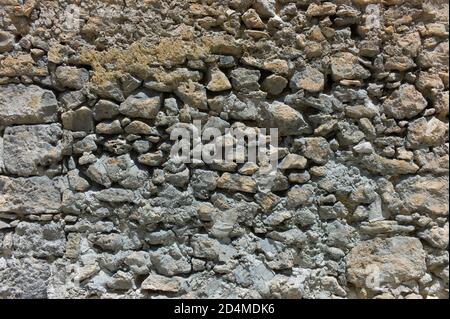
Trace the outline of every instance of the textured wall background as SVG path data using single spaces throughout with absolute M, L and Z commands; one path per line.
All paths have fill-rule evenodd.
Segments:
M 444 0 L 339 0 L 328 2 L 305 0 L 141 0 L 76 0 L 70 1 L 0 0 L 0 298 L 127 298 L 176 297 L 203 298 L 448 298 L 448 151 L 448 65 L 448 2 Z M 172 144 L 168 134 L 176 127 L 192 128 L 193 120 L 200 120 L 205 128 L 279 127 L 279 165 L 275 178 L 267 179 L 258 171 L 265 163 L 201 162 L 183 164 L 168 157 Z M 229 135 L 224 140 L 235 143 Z

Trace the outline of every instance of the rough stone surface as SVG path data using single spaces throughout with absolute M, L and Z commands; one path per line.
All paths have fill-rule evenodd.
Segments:
M 426 254 L 419 239 L 415 238 L 398 236 L 393 238 L 385 239 L 376 239 L 364 242 L 354 247 L 350 252 L 346 259 L 347 263 L 347 274 L 349 282 L 359 288 L 368 288 L 375 291 L 380 291 L 397 288 L 400 283 L 414 281 L 418 282 L 425 273 L 426 269 Z
M 3 143 L 3 162 L 5 173 L 21 176 L 43 175 L 46 174 L 53 175 L 61 173 L 62 147 L 62 130 L 60 124 L 51 124 L 49 125 L 24 125 L 7 127 L 4 132 Z
M 94 127 L 92 110 L 86 107 L 82 107 L 74 111 L 69 111 L 62 114 L 61 117 L 63 128 L 68 130 L 75 131 L 83 131 L 88 133 L 92 131 Z
M 325 81 L 324 75 L 318 70 L 309 66 L 307 66 L 303 71 L 295 74 L 292 78 L 291 83 L 291 87 L 294 89 L 302 89 L 312 93 L 320 92 L 324 89 Z
M 45 176 L 24 178 L 12 178 L 4 176 L 0 176 L 1 180 L 0 181 L 1 190 L 0 195 L 0 213 L 11 213 L 19 215 L 38 214 L 50 214 L 59 213 L 61 206 L 61 195 L 59 190 L 57 187 L 57 181 L 52 180 Z
M 188 0 L 144 1 L 94 0 L 60 1 L 47 0 L 0 0 L 0 298 L 127 299 L 203 298 L 408 299 L 449 299 L 449 232 L 449 119 L 449 2 L 442 0 Z
M 397 119 L 408 119 L 413 117 L 417 115 L 424 110 L 427 106 L 427 102 L 420 92 L 416 90 L 415 86 L 408 84 L 404 84 L 399 89 L 392 93 L 390 97 L 383 103 L 383 107 L 386 114 Z
M 10 84 L 5 86 L 0 86 L 0 127 L 4 127 L 9 125 L 26 124 L 36 124 L 56 122 L 57 118 L 57 101 L 53 92 L 39 87 L 35 85 L 27 86 L 21 84 L 17 85 Z

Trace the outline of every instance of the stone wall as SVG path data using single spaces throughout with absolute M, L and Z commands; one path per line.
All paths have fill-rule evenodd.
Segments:
M 0 298 L 327 298 L 448 298 L 448 184 L 449 160 L 448 127 L 449 94 L 448 1 L 442 0 L 218 0 L 65 0 L 0 0 Z M 268 150 L 278 155 L 279 165 L 270 179 L 260 172 L 267 162 L 226 160 L 181 162 L 169 154 L 175 142 L 169 135 L 176 127 L 192 130 L 194 121 L 221 130 L 225 143 L 237 143 L 226 129 L 278 128 L 278 146 Z

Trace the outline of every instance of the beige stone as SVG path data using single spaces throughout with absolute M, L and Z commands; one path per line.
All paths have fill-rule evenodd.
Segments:
M 403 210 L 405 214 L 421 213 L 425 212 L 437 216 L 448 216 L 449 210 L 449 185 L 448 176 L 436 177 L 428 175 L 426 176 L 414 176 L 402 181 L 396 185 L 396 191 L 398 192 L 403 203 Z
M 416 173 L 420 168 L 413 162 L 387 158 L 381 156 L 377 154 L 370 154 L 372 155 L 365 156 L 363 164 L 366 169 L 371 172 L 377 174 L 384 175 L 388 175 L 395 176 L 407 174 L 412 174 Z
M 45 176 L 22 178 L 13 178 L 4 176 L 0 176 L 0 213 L 13 213 L 21 215 L 37 214 L 52 213 L 50 214 L 59 213 L 61 206 L 61 194 L 57 186 L 56 182 Z
M 87 107 L 82 107 L 74 111 L 69 111 L 62 114 L 61 117 L 63 125 L 63 128 L 68 130 L 75 131 L 79 131 L 90 132 L 94 130 L 93 114 L 92 110 Z
M 334 3 L 328 2 L 324 2 L 323 4 L 319 5 L 314 3 L 310 4 L 306 12 L 307 17 L 312 17 L 327 16 L 334 15 L 336 12 L 336 7 L 337 7 Z
M 404 84 L 397 90 L 392 93 L 388 99 L 386 99 L 382 106 L 384 111 L 387 115 L 396 119 L 408 119 L 413 117 L 417 115 L 424 110 L 427 106 L 427 102 L 420 92 L 416 90 L 414 86 L 409 84 Z
M 138 157 L 138 161 L 143 164 L 149 166 L 158 166 L 163 163 L 164 157 L 162 151 L 158 151 L 154 153 L 148 153 L 141 155 Z
M 175 293 L 180 291 L 180 286 L 181 280 L 177 277 L 169 277 L 163 276 L 156 274 L 151 274 L 142 282 L 141 287 L 142 290 L 147 290 L 161 292 Z
M 428 121 L 424 118 L 421 118 L 413 122 L 409 125 L 408 130 L 407 138 L 408 146 L 412 148 L 419 148 L 422 146 L 429 146 L 427 147 L 439 146 L 445 143 L 445 141 L 448 141 L 448 133 L 449 125 L 434 117 Z
M 152 132 L 152 128 L 147 124 L 143 122 L 139 121 L 133 121 L 125 127 L 125 132 L 129 134 L 139 134 L 146 135 L 151 133 Z
M 361 242 L 354 247 L 346 258 L 347 270 L 347 279 L 355 286 L 361 288 L 366 288 L 374 290 L 389 287 L 395 288 L 400 284 L 415 280 L 419 280 L 425 273 L 426 269 L 426 264 L 425 260 L 426 254 L 419 239 L 410 237 L 403 237 L 400 236 L 386 239 L 377 239 Z
M 325 82 L 325 78 L 322 72 L 308 65 L 304 70 L 294 76 L 291 83 L 291 87 L 298 89 L 303 89 L 309 92 L 314 93 L 321 92 L 324 88 Z
M 228 90 L 232 87 L 230 82 L 227 77 L 220 69 L 216 68 L 213 68 L 209 70 L 209 80 L 208 84 L 206 88 L 211 91 L 214 92 L 218 92 Z
M 258 14 L 254 9 L 250 9 L 242 15 L 242 19 L 244 23 L 248 28 L 255 29 L 264 29 L 265 25 L 264 23 Z
M 349 80 L 360 79 L 365 79 L 370 77 L 371 73 L 360 65 L 358 61 L 358 57 L 348 52 L 339 52 L 331 57 L 331 69 L 333 80 L 337 81 L 345 79 Z
M 257 189 L 257 185 L 255 180 L 249 176 L 245 176 L 237 174 L 224 173 L 217 181 L 217 185 L 219 188 L 226 189 L 232 191 L 239 191 L 249 193 L 256 193 Z
M 288 154 L 283 160 L 278 167 L 282 170 L 295 169 L 303 169 L 305 168 L 307 163 L 307 159 L 304 157 L 300 155 L 294 154 Z

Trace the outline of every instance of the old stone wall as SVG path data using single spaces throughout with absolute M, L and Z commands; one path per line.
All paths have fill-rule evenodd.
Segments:
M 197 0 L 0 0 L 0 298 L 448 298 L 449 273 L 448 258 L 448 174 L 449 170 L 448 117 L 449 106 L 448 1 L 442 0 Z M 224 144 L 237 143 L 227 129 L 278 128 L 278 145 L 267 151 L 278 156 L 279 164 L 269 177 L 263 173 L 269 153 L 252 163 L 247 158 L 207 161 L 196 159 L 187 164 L 170 155 L 175 143 L 169 136 L 177 128 L 194 131 L 193 121 L 200 121 L 203 128 L 219 128 Z

